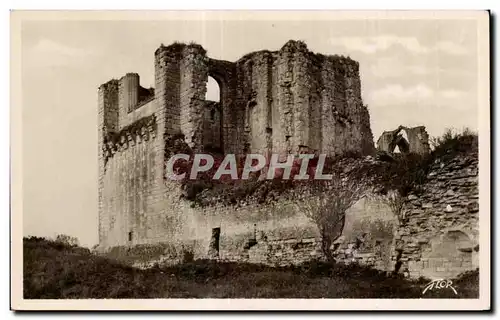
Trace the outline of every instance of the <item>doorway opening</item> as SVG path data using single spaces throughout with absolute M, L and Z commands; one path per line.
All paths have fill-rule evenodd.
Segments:
M 220 237 L 221 229 L 222 228 L 218 227 L 212 229 L 212 233 L 210 242 L 209 247 L 208 255 L 212 258 L 218 258 L 219 256 L 219 251 Z

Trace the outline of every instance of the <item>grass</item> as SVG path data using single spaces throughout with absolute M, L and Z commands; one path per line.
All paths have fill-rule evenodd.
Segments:
M 141 270 L 126 266 L 110 259 L 94 255 L 87 249 L 55 242 L 40 238 L 24 238 L 24 298 L 29 299 L 133 298 L 422 298 L 422 292 L 428 280 L 411 281 L 398 277 L 392 277 L 378 271 L 357 265 L 331 265 L 320 262 L 312 262 L 296 267 L 284 267 L 280 268 L 244 263 L 201 261 L 195 261 L 174 266 Z M 453 282 L 458 292 L 458 297 L 450 290 L 428 291 L 424 298 L 471 298 L 478 297 L 478 271 L 468 273 Z

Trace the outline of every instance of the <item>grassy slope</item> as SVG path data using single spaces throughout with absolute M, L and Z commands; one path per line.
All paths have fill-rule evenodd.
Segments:
M 91 254 L 87 249 L 67 246 L 38 238 L 28 239 L 24 238 L 24 297 L 28 299 L 81 298 L 419 298 L 423 297 L 421 293 L 427 281 L 411 282 L 403 279 L 386 277 L 376 271 L 355 266 L 337 266 L 333 268 L 320 263 L 313 263 L 293 268 L 276 268 L 240 263 L 217 263 L 201 261 L 158 269 L 140 270 L 125 266 L 111 260 Z M 451 290 L 428 291 L 424 297 L 461 298 L 474 298 L 478 296 L 478 273 L 474 272 L 454 281 L 454 286 L 460 295 L 456 296 Z

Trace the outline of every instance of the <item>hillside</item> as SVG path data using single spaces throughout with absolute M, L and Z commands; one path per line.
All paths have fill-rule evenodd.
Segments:
M 115 261 L 94 255 L 87 249 L 38 238 L 24 238 L 24 298 L 29 299 L 117 298 L 420 298 L 428 280 L 410 281 L 397 277 L 390 277 L 380 272 L 355 265 L 337 265 L 333 266 L 317 262 L 313 262 L 297 267 L 277 268 L 241 263 L 218 263 L 207 261 L 196 261 L 175 266 L 142 270 L 122 265 Z M 425 292 L 425 298 L 471 298 L 478 297 L 478 271 L 463 275 L 452 283 L 458 294 L 457 296 L 450 290 L 433 290 Z

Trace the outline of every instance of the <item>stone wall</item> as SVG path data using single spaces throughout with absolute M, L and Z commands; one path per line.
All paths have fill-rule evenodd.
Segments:
M 155 156 L 154 137 L 140 136 L 119 146 L 114 155 L 108 160 L 103 180 L 102 203 L 102 212 L 100 219 L 102 244 L 109 246 L 123 244 L 134 244 L 147 236 L 145 227 L 148 223 L 146 213 L 152 209 L 148 200 L 148 194 L 150 194 L 155 183 L 155 169 L 154 162 Z
M 289 41 L 278 52 L 262 51 L 248 54 L 236 62 L 238 82 L 237 98 L 238 110 L 244 110 L 245 126 L 245 143 L 251 152 L 297 153 L 304 149 L 335 155 L 350 152 L 369 154 L 374 149 L 367 108 L 362 104 L 359 73 L 359 64 L 349 58 L 338 56 L 327 56 L 311 53 L 303 42 Z
M 143 246 L 152 260 L 179 261 L 186 252 L 193 254 L 195 258 L 207 257 L 214 230 L 220 228 L 218 259 L 247 261 L 277 265 L 296 263 L 320 256 L 317 230 L 313 224 L 287 200 L 281 200 L 274 206 L 250 204 L 234 206 L 195 207 L 185 199 L 179 183 L 165 179 L 165 163 L 170 152 L 166 141 L 180 133 L 184 134 L 187 143 L 196 150 L 211 144 L 227 153 L 259 152 L 294 153 L 304 148 L 336 155 L 348 152 L 367 154 L 373 152 L 373 139 L 370 128 L 368 111 L 361 101 L 358 63 L 348 58 L 314 54 L 301 42 L 290 41 L 277 52 L 263 51 L 249 54 L 234 62 L 210 59 L 199 45 L 174 44 L 168 47 L 162 46 L 155 52 L 155 90 L 141 88 L 138 74 L 130 73 L 118 80 L 112 80 L 100 86 L 98 95 L 99 159 L 99 239 L 101 250 L 117 247 L 130 248 Z M 477 231 L 477 156 L 475 160 L 460 159 L 436 167 L 424 194 L 412 199 L 408 212 L 408 224 L 398 230 L 396 237 L 391 236 L 397 221 L 388 208 L 375 199 L 364 199 L 349 210 L 344 231 L 336 246 L 337 259 L 347 262 L 358 261 L 390 272 L 402 261 L 412 276 L 432 274 L 418 272 L 422 268 L 440 273 L 463 270 L 475 265 Z M 204 99 L 209 74 L 220 84 L 221 98 L 218 106 Z M 442 253 L 457 245 L 456 255 L 441 259 Z M 207 132 L 211 130 L 217 133 L 208 140 Z M 218 110 L 213 116 L 206 108 Z M 164 248 L 150 251 L 152 245 Z M 212 249 L 211 256 L 218 254 Z
M 104 244 L 126 244 L 144 241 L 154 241 L 177 227 L 173 222 L 180 221 L 178 209 L 170 209 L 165 193 L 169 192 L 164 180 L 166 158 L 169 153 L 166 143 L 172 136 L 183 134 L 188 144 L 196 151 L 208 146 L 229 153 L 259 152 L 294 153 L 304 149 L 322 151 L 335 155 L 349 151 L 368 153 L 373 147 L 368 113 L 361 100 L 358 63 L 347 58 L 314 54 L 301 42 L 289 41 L 278 52 L 263 51 L 251 53 L 234 62 L 212 59 L 206 56 L 206 52 L 200 45 L 175 43 L 168 46 L 161 46 L 154 52 L 155 74 L 155 89 L 148 89 L 141 87 L 139 74 L 129 73 L 117 80 L 112 80 L 99 87 L 99 106 L 98 117 L 100 242 Z M 205 98 L 208 76 L 212 76 L 220 86 L 221 98 L 214 115 L 206 110 L 209 103 Z M 142 182 L 144 169 L 148 172 L 149 187 L 143 190 L 130 183 Z M 142 122 L 149 117 L 154 117 L 154 138 L 149 138 L 149 126 Z M 145 202 L 144 209 L 138 209 L 137 202 Z M 111 219 L 119 213 L 125 217 Z M 113 219 L 120 220 L 115 229 Z M 160 228 L 167 221 L 168 229 Z M 149 224 L 154 225 L 154 231 L 150 231 Z M 147 141 L 142 130 L 147 130 Z M 144 200 L 136 199 L 139 193 Z M 131 222 L 144 220 L 148 223 Z
M 98 147 L 97 151 L 98 157 L 98 202 L 99 224 L 99 244 L 103 241 L 106 233 L 104 232 L 105 224 L 100 222 L 105 212 L 103 205 L 104 198 L 103 195 L 104 188 L 105 156 L 103 149 L 104 143 L 104 136 L 118 130 L 118 80 L 110 80 L 110 81 L 100 86 L 98 90 Z
M 187 46 L 183 52 L 182 58 L 179 62 L 180 66 L 180 129 L 184 136 L 189 146 L 196 150 L 200 150 L 203 145 L 203 119 L 205 103 L 206 85 L 208 78 L 208 71 L 207 60 L 203 48 L 195 46 Z
M 477 152 L 458 156 L 449 161 L 434 163 L 428 177 L 429 181 L 423 187 L 424 193 L 417 195 L 410 195 L 409 204 L 405 210 L 405 221 L 402 225 L 396 237 L 397 241 L 397 249 L 401 251 L 402 271 L 407 271 L 413 277 L 423 276 L 431 278 L 449 278 L 468 270 L 478 268 L 478 228 L 479 210 L 478 197 L 478 161 Z
M 222 114 L 221 110 L 220 103 L 212 101 L 206 101 L 205 106 L 203 112 L 203 133 L 202 137 L 203 139 L 202 144 L 205 149 L 221 151 L 223 147 L 222 142 L 223 139 L 222 134 Z
M 167 210 L 174 210 L 179 213 L 179 220 L 170 225 L 169 234 L 159 235 L 155 238 L 143 238 L 141 243 L 165 248 L 161 250 L 156 250 L 157 254 L 146 261 L 137 258 L 138 266 L 146 267 L 156 263 L 170 263 L 181 261 L 183 252 L 191 252 L 195 259 L 214 258 L 213 252 L 209 255 L 213 229 L 220 229 L 220 240 L 216 258 L 223 261 L 242 261 L 279 266 L 296 264 L 313 259 L 322 259 L 319 234 L 315 225 L 288 200 L 279 200 L 275 205 L 216 206 L 201 208 L 192 208 L 187 200 L 180 199 L 180 193 L 177 186 L 172 183 L 169 187 L 169 200 L 165 203 Z M 393 233 L 396 219 L 387 206 L 375 198 L 361 200 L 348 211 L 344 230 L 337 246 L 336 257 L 339 261 L 348 263 L 355 262 L 376 267 L 382 270 L 391 271 L 395 268 L 391 260 Z M 151 246 L 144 246 L 146 251 L 151 251 Z
M 261 51 L 248 54 L 234 63 L 208 58 L 204 49 L 197 45 L 175 44 L 167 47 L 161 46 L 156 52 L 157 94 L 159 108 L 166 108 L 168 134 L 183 133 L 191 147 L 196 148 L 202 145 L 204 96 L 209 75 L 213 77 L 219 85 L 221 93 L 221 110 L 222 144 L 225 152 L 238 154 L 250 152 L 263 154 L 267 152 L 284 153 L 295 153 L 304 148 L 335 155 L 350 151 L 368 155 L 374 149 L 367 108 L 362 104 L 358 63 L 348 58 L 337 56 L 327 56 L 311 53 L 303 42 L 289 41 L 278 51 Z M 138 80 L 138 76 L 129 73 L 124 79 Z M 170 95 L 169 99 L 165 99 L 164 95 Z
M 386 271 L 391 271 L 395 268 L 392 259 L 394 232 L 397 225 L 397 219 L 391 212 L 389 207 L 377 198 L 372 197 L 360 200 L 346 212 L 346 222 L 341 237 L 336 241 L 334 255 L 337 261 L 347 263 L 358 263 L 370 266 Z M 292 232 L 268 235 L 265 231 L 257 230 L 256 244 L 248 250 L 248 261 L 255 263 L 261 263 L 280 266 L 300 263 L 314 259 L 323 259 L 319 234 L 315 225 L 308 222 Z M 296 215 L 305 218 L 302 213 L 296 211 Z
M 347 263 L 355 262 L 389 272 L 398 270 L 412 277 L 447 278 L 478 267 L 478 256 L 477 156 L 470 155 L 458 157 L 444 163 L 436 163 L 429 174 L 429 180 L 418 196 L 413 194 L 409 196 L 409 204 L 404 210 L 403 220 L 399 221 L 387 205 L 376 196 L 369 196 L 359 201 L 347 211 L 345 227 L 341 237 L 334 243 L 336 260 Z M 193 207 L 189 201 L 183 199 L 179 184 L 173 182 L 166 182 L 159 215 L 152 215 L 144 210 L 139 210 L 139 220 L 146 223 L 136 225 L 137 235 L 133 243 L 147 245 L 145 249 L 148 253 L 152 248 L 163 247 L 155 255 L 147 254 L 149 260 L 136 259 L 136 266 L 145 267 L 155 262 L 170 263 L 182 261 L 183 254 L 190 253 L 196 259 L 209 258 L 230 261 L 244 261 L 278 266 L 296 264 L 313 259 L 322 259 L 320 238 L 315 225 L 289 200 L 280 200 L 274 205 L 245 204 L 232 206 Z M 116 234 L 108 230 L 108 239 L 116 237 L 115 245 L 122 246 L 128 225 L 116 225 Z M 210 252 L 213 229 L 221 230 L 217 253 Z M 129 206 L 113 212 L 130 213 Z M 141 201 L 138 195 L 136 204 Z M 147 158 L 147 152 L 141 156 Z

